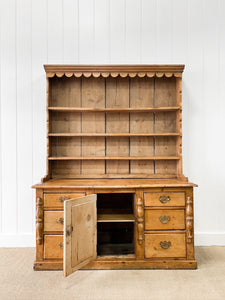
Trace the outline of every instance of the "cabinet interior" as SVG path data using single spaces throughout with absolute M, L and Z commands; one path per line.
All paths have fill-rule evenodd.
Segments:
M 134 230 L 135 226 L 134 207 L 134 194 L 130 193 L 107 193 L 103 194 L 97 194 L 97 255 L 126 255 L 135 253 Z

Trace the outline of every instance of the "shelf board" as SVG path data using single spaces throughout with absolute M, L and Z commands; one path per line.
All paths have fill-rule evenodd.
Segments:
M 65 157 L 48 157 L 48 160 L 178 160 L 181 158 L 178 156 L 132 156 L 134 157 L 129 156 L 125 156 L 121 157 L 122 156 L 117 157 L 109 156 L 100 157 L 94 156 L 96 157 L 88 156 L 81 156 L 69 157 L 63 156 Z
M 135 222 L 135 219 L 133 215 L 131 214 L 98 214 L 97 217 L 97 222 Z
M 178 133 L 49 133 L 48 136 L 53 137 L 158 137 L 156 136 L 162 137 L 179 136 L 182 134 Z
M 48 107 L 49 112 L 50 111 L 69 112 L 121 112 L 151 112 L 170 111 L 176 111 L 182 108 L 178 106 L 173 106 L 175 107 L 154 107 L 148 108 L 150 107 L 136 108 L 88 108 L 64 107 Z

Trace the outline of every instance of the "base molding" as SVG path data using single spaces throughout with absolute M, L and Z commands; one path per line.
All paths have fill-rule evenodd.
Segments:
M 137 260 L 131 259 L 133 260 L 108 260 L 104 261 L 100 260 L 96 260 L 83 267 L 82 270 L 105 270 L 122 269 L 126 270 L 133 269 L 197 269 L 197 260 L 164 260 L 166 259 L 160 260 L 149 261 L 143 260 Z M 63 261 L 45 261 L 36 261 L 34 264 L 34 270 L 63 270 Z

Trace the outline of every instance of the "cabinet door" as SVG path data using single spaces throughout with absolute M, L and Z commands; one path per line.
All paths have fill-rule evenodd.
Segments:
M 63 270 L 64 276 L 67 276 L 96 258 L 97 254 L 96 250 L 97 244 L 97 227 L 96 204 L 97 194 L 91 195 L 79 198 L 68 200 L 64 202 L 64 249 L 63 266 Z

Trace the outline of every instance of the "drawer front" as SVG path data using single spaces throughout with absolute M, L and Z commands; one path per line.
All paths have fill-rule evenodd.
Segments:
M 180 230 L 185 229 L 185 227 L 184 210 L 176 210 L 163 209 L 159 210 L 145 210 L 145 230 L 163 230 L 182 229 Z
M 44 231 L 63 231 L 64 218 L 64 214 L 63 211 L 44 211 Z
M 145 258 L 182 258 L 186 257 L 185 233 L 172 234 L 166 234 L 161 233 L 157 234 L 145 234 Z
M 183 192 L 159 192 L 155 193 L 151 192 L 147 192 L 145 193 L 144 194 L 144 200 L 145 206 L 164 206 L 162 207 L 171 206 L 185 206 L 185 193 Z
M 63 208 L 64 204 L 64 201 L 67 200 L 75 198 L 77 198 L 85 196 L 85 193 L 65 193 L 67 194 L 55 193 L 49 194 L 45 193 L 44 196 L 44 207 L 47 208 L 45 207 Z
M 44 259 L 63 259 L 63 235 L 45 235 L 44 238 Z

